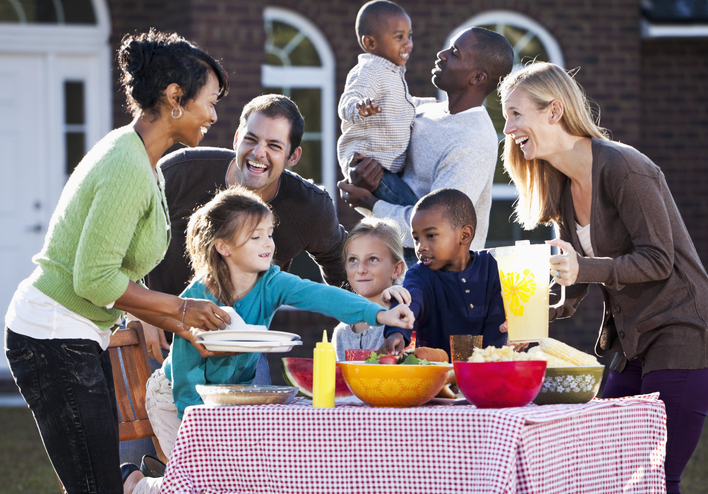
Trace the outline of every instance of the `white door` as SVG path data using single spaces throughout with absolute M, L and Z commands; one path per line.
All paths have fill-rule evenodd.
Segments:
M 15 55 L 0 54 L 0 274 L 0 312 L 3 317 L 12 295 L 20 281 L 29 275 L 34 267 L 30 258 L 41 249 L 50 212 L 48 208 L 54 206 L 47 203 L 47 191 L 45 159 L 45 144 L 47 140 L 46 89 L 45 64 L 41 55 Z
M 40 251 L 47 231 L 47 226 L 67 178 L 67 161 L 73 159 L 73 165 L 103 136 L 110 130 L 110 110 L 105 57 L 90 53 L 0 53 L 0 314 L 3 318 L 17 285 L 34 270 L 31 258 Z M 0 378 L 9 371 L 3 354 L 0 358 Z

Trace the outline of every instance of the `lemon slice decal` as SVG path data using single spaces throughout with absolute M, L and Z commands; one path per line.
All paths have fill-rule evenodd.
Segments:
M 511 272 L 505 273 L 500 270 L 500 279 L 502 287 L 502 294 L 505 304 L 514 316 L 523 316 L 524 303 L 528 302 L 531 296 L 535 293 L 537 287 L 533 273 L 527 269 L 521 274 L 517 272 Z

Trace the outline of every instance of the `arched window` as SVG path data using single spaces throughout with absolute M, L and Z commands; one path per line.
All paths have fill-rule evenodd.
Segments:
M 515 68 L 532 60 L 549 61 L 564 67 L 564 59 L 558 42 L 544 27 L 535 21 L 519 13 L 501 10 L 484 12 L 471 18 L 454 30 L 447 40 L 445 47 L 449 46 L 451 41 L 461 31 L 474 26 L 484 27 L 504 35 L 513 47 L 515 56 Z M 486 246 L 490 247 L 508 244 L 519 239 L 540 240 L 550 238 L 551 234 L 550 229 L 542 226 L 533 231 L 523 231 L 512 219 L 513 203 L 516 199 L 517 193 L 508 176 L 503 171 L 501 160 L 504 138 L 503 129 L 504 121 L 498 96 L 495 91 L 487 97 L 484 104 L 490 115 L 500 140 L 499 154 L 492 193 L 493 201 L 490 217 L 490 223 Z M 445 99 L 445 92 L 440 92 L 439 98 Z
M 266 43 L 266 64 L 262 66 L 262 83 L 264 88 L 289 96 L 296 102 L 305 119 L 305 131 L 302 142 L 303 154 L 294 171 L 325 186 L 332 197 L 336 197 L 336 187 L 335 138 L 335 59 L 327 41 L 318 28 L 309 20 L 297 13 L 277 7 L 265 7 L 264 18 L 267 36 Z

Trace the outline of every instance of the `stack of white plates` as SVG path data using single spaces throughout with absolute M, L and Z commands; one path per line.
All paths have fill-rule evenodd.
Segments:
M 293 346 L 302 345 L 301 337 L 297 334 L 274 331 L 269 331 L 266 326 L 246 324 L 238 313 L 231 307 L 219 307 L 230 315 L 230 322 L 224 330 L 208 331 L 200 333 L 201 342 L 208 351 L 223 352 L 255 352 L 268 353 L 287 352 L 291 350 Z
M 224 330 L 209 331 L 201 333 L 199 343 L 203 344 L 207 350 L 221 352 L 257 352 L 268 353 L 289 352 L 294 346 L 303 345 L 299 335 L 293 333 L 274 331 L 270 331 L 264 326 L 246 325 L 247 328 L 235 330 L 228 329 Z

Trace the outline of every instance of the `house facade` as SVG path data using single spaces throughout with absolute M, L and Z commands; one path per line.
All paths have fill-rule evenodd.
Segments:
M 4 0 L 0 2 L 0 168 L 0 246 L 3 280 L 0 286 L 0 307 L 6 307 L 18 282 L 32 271 L 31 256 L 41 248 L 46 226 L 66 178 L 85 151 L 111 129 L 130 122 L 117 81 L 116 50 L 123 35 L 153 28 L 181 33 L 221 60 L 231 77 L 231 92 L 218 106 L 219 120 L 201 145 L 231 147 L 242 105 L 263 92 L 283 92 L 296 100 L 306 118 L 303 158 L 294 170 L 326 187 L 335 199 L 338 176 L 335 147 L 340 128 L 335 108 L 347 75 L 360 51 L 354 32 L 354 19 L 363 1 L 333 0 L 276 0 L 268 2 L 242 0 Z M 662 168 L 703 263 L 708 262 L 708 75 L 708 13 L 704 2 L 657 0 L 599 0 L 595 1 L 539 0 L 400 0 L 412 19 L 415 45 L 407 67 L 407 80 L 412 95 L 441 97 L 429 80 L 436 55 L 459 30 L 476 24 L 499 31 L 511 41 L 519 64 L 534 59 L 554 61 L 568 69 L 579 68 L 576 77 L 601 110 L 601 124 L 610 130 L 614 139 L 637 147 Z M 488 246 L 509 244 L 521 237 L 539 241 L 552 235 L 548 229 L 523 233 L 509 218 L 516 191 L 498 165 Z M 552 325 L 552 335 L 588 350 L 592 345 L 602 312 L 599 291 L 593 290 L 576 317 Z M 358 215 L 337 199 L 342 224 L 352 226 Z M 500 133 L 503 123 L 498 103 L 491 97 L 487 104 Z M 305 276 L 312 272 L 304 258 L 297 267 Z

